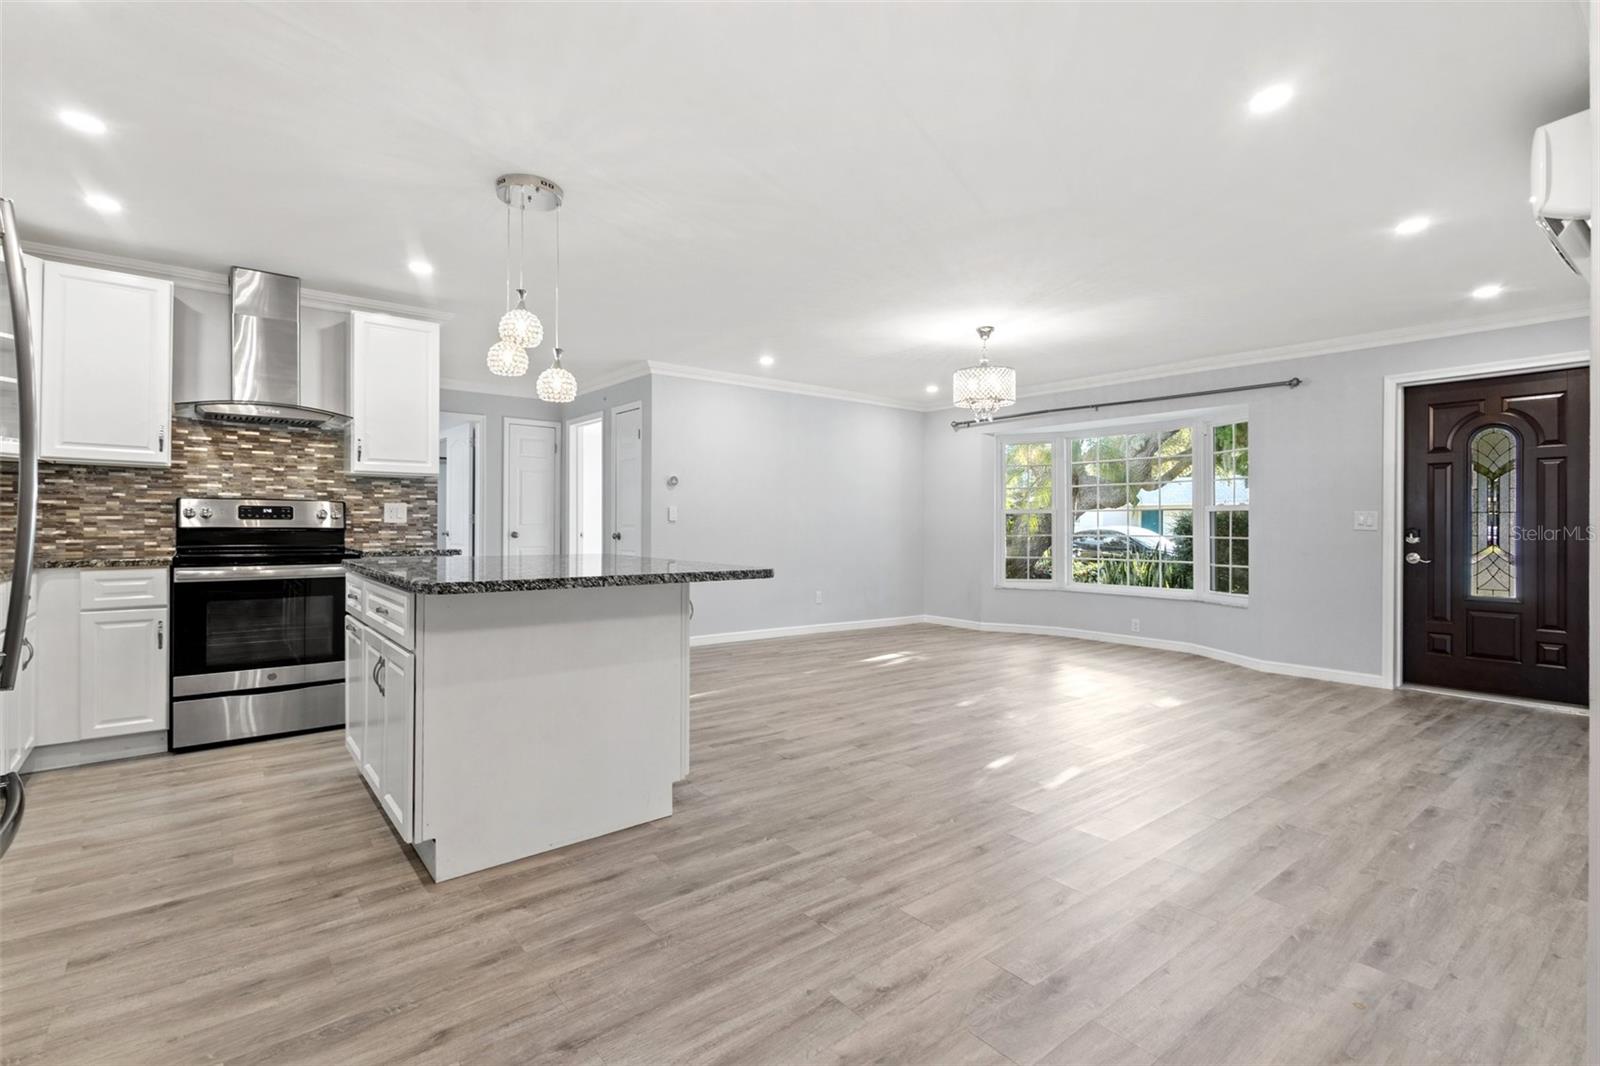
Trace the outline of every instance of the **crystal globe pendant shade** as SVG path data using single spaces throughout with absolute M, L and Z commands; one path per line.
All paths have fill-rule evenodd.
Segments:
M 977 422 L 990 421 L 999 409 L 1016 403 L 1016 373 L 1013 368 L 991 364 L 987 356 L 987 344 L 994 327 L 985 326 L 978 329 L 982 344 L 979 362 L 975 365 L 958 370 L 953 374 L 952 395 L 954 405 L 974 411 Z
M 555 348 L 553 365 L 541 372 L 536 381 L 536 396 L 542 401 L 550 403 L 569 403 L 575 401 L 577 394 L 577 383 L 574 375 L 561 366 L 561 349 Z
M 542 323 L 537 316 L 525 307 L 525 290 L 518 289 L 518 301 L 515 307 L 505 313 L 499 321 L 498 332 L 501 340 L 525 348 L 537 348 L 543 340 L 544 331 Z
M 487 364 L 490 371 L 496 375 L 508 377 L 522 376 L 527 373 L 529 362 L 526 351 L 513 341 L 501 340 L 491 346 L 487 355 Z

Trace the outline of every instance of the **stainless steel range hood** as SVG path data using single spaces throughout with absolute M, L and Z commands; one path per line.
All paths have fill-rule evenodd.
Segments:
M 232 360 L 231 395 L 228 399 L 179 403 L 174 410 L 177 417 L 224 423 L 338 431 L 350 422 L 349 416 L 300 405 L 300 280 L 294 277 L 234 266 L 230 272 Z

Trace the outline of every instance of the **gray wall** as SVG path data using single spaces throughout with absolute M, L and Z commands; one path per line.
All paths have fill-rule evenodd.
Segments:
M 923 577 L 923 417 L 917 412 L 657 375 L 652 380 L 653 509 L 649 512 L 656 556 L 772 566 L 775 580 L 695 585 L 695 634 L 706 634 L 921 614 Z M 678 522 L 667 522 L 667 507 L 679 508 Z M 668 490 L 665 479 L 676 475 L 680 485 Z
M 444 389 L 440 393 L 440 410 L 444 412 L 485 415 L 485 438 L 480 444 L 479 458 L 483 466 L 484 493 L 479 518 L 483 526 L 484 554 L 495 555 L 502 553 L 503 531 L 503 500 L 502 467 L 504 443 L 503 418 L 513 417 L 560 423 L 563 413 L 557 407 L 532 398 Z
M 951 431 L 949 411 L 926 415 L 923 428 L 925 566 L 922 601 L 926 614 L 977 621 L 1061 627 L 1127 635 L 1136 616 L 1144 638 L 1188 642 L 1262 660 L 1368 674 L 1381 671 L 1382 561 L 1386 547 L 1379 533 L 1354 531 L 1353 510 L 1382 511 L 1383 380 L 1386 375 L 1514 358 L 1589 350 L 1587 320 L 1566 321 L 1028 398 L 1019 407 L 1046 407 L 1300 376 L 1302 388 L 1218 398 L 1219 404 L 1248 404 L 1252 447 L 1252 591 L 1248 607 L 1083 592 L 997 589 L 993 577 L 995 437 L 991 431 Z M 1122 409 L 1130 416 L 1196 406 L 1190 400 Z

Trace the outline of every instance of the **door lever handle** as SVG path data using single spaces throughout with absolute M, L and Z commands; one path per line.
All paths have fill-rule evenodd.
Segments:
M 1406 552 L 1403 560 L 1409 565 L 1429 564 L 1433 560 L 1424 558 L 1416 551 Z

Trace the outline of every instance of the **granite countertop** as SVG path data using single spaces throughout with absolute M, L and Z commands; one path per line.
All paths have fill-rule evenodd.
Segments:
M 773 570 L 768 568 L 653 558 L 585 556 L 575 561 L 565 555 L 491 556 L 369 556 L 345 561 L 349 572 L 380 583 L 418 594 L 464 594 L 758 579 L 773 578 Z
M 171 554 L 112 559 L 97 558 L 93 559 L 35 558 L 35 568 L 43 569 L 163 568 L 168 567 L 173 559 Z

